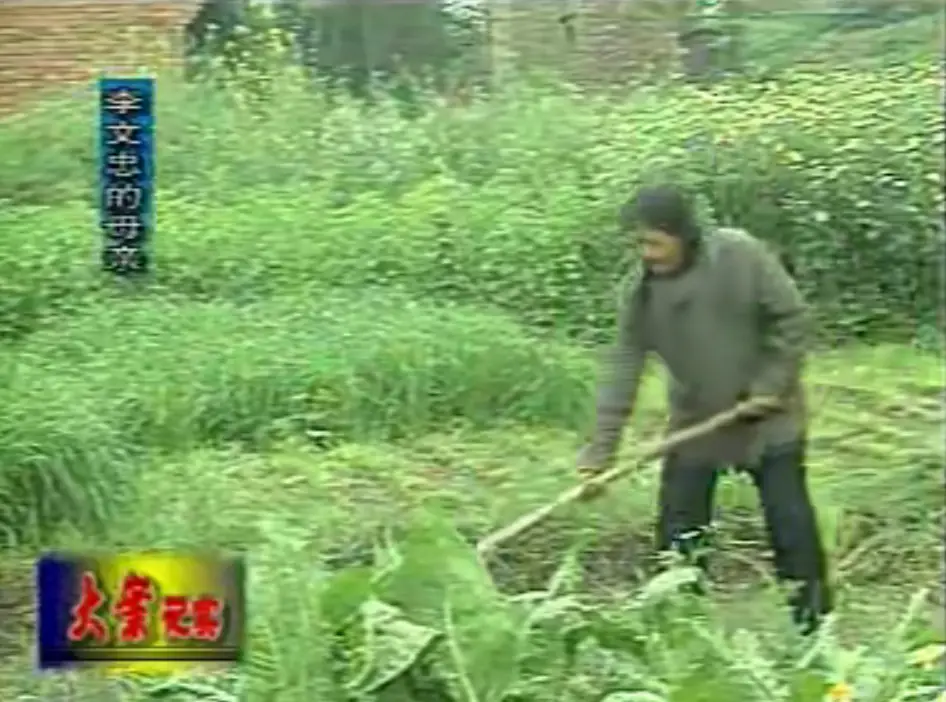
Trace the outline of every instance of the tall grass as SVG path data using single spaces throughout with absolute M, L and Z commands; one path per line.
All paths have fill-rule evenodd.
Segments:
M 240 305 L 224 301 L 183 304 L 169 300 L 115 300 L 86 310 L 46 331 L 38 332 L 3 359 L 9 381 L 2 390 L 6 411 L 1 421 L 5 526 L 21 523 L 23 510 L 35 515 L 33 498 L 49 503 L 41 518 L 70 515 L 70 505 L 99 505 L 85 497 L 136 480 L 135 457 L 145 452 L 180 452 L 200 446 L 236 443 L 255 451 L 280 438 L 307 435 L 318 447 L 351 440 L 396 439 L 446 427 L 460 421 L 480 427 L 511 421 L 576 428 L 586 421 L 593 369 L 585 355 L 564 345 L 532 339 L 511 322 L 495 315 L 440 306 L 364 290 L 359 297 L 323 293 Z

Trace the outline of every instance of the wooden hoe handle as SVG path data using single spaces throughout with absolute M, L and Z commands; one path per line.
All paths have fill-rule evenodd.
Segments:
M 739 408 L 732 408 L 691 427 L 673 433 L 655 445 L 645 450 L 636 463 L 612 468 L 569 489 L 562 493 L 554 500 L 520 517 L 508 525 L 484 537 L 477 545 L 477 551 L 481 557 L 494 550 L 501 544 L 514 538 L 538 525 L 559 509 L 579 499 L 593 488 L 604 486 L 631 472 L 636 466 L 664 455 L 681 444 L 707 435 L 740 419 Z

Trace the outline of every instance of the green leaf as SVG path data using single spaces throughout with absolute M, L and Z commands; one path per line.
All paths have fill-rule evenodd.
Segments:
M 706 662 L 691 661 L 691 670 L 676 681 L 667 702 L 719 702 L 733 700 L 761 701 L 768 698 L 761 695 L 745 680 L 745 676 L 728 671 L 725 667 Z
M 361 612 L 363 619 L 364 637 L 363 641 L 364 659 L 362 670 L 348 685 L 350 691 L 357 694 L 370 694 L 387 685 L 410 669 L 436 642 L 441 633 L 428 627 L 420 626 L 408 621 L 400 610 L 373 598 L 362 605 Z
M 820 700 L 824 695 L 826 687 L 826 682 L 819 676 L 813 672 L 809 671 L 799 671 L 794 673 L 789 681 L 789 698 L 790 702 L 810 702 L 813 700 Z
M 568 596 L 542 600 L 529 609 L 526 626 L 528 630 L 527 649 L 522 664 L 534 672 L 541 671 L 545 676 L 561 678 L 569 674 L 577 658 L 579 647 L 589 636 L 590 630 L 586 616 L 590 611 L 579 602 L 577 598 Z
M 591 615 L 589 625 L 590 634 L 601 648 L 619 653 L 626 653 L 640 660 L 646 660 L 648 651 L 647 640 L 647 633 L 641 624 L 635 617 L 635 613 L 630 611 L 622 611 L 617 614 L 610 612 L 596 612 Z
M 477 610 L 464 607 L 456 608 L 449 599 L 444 606 L 444 624 L 451 663 L 458 680 L 465 702 L 499 702 L 518 681 L 519 661 L 525 638 L 522 628 L 507 608 L 495 607 L 491 610 Z
M 447 518 L 432 512 L 418 512 L 411 519 L 400 546 L 401 561 L 383 587 L 386 600 L 401 607 L 411 619 L 432 628 L 442 629 L 445 634 L 451 667 L 466 702 L 499 702 L 517 680 L 518 666 L 527 633 L 525 611 L 507 600 L 496 588 L 473 547 L 464 541 Z
M 697 567 L 683 566 L 669 569 L 659 574 L 647 582 L 638 594 L 638 601 L 645 606 L 652 606 L 670 599 L 679 594 L 685 586 L 696 584 L 702 576 L 701 572 Z
M 581 616 L 585 609 L 577 598 L 572 596 L 564 596 L 544 600 L 535 605 L 528 614 L 527 622 L 528 626 L 539 626 L 554 622 L 565 622 Z
M 428 512 L 417 512 L 411 518 L 399 544 L 400 562 L 390 570 L 385 582 L 378 586 L 384 600 L 403 608 L 412 619 L 437 628 L 441 625 L 444 604 L 452 593 L 458 593 L 470 603 L 481 603 L 487 609 L 503 601 L 489 574 L 482 565 L 473 547 L 466 543 L 447 518 Z
M 347 569 L 334 574 L 329 578 L 320 595 L 319 600 L 322 617 L 332 629 L 337 630 L 346 626 L 353 618 L 357 616 L 367 600 L 372 596 L 374 573 L 371 568 L 360 567 Z

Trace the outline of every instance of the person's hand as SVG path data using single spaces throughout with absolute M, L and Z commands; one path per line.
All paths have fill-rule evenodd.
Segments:
M 754 396 L 743 400 L 737 405 L 736 409 L 739 416 L 743 421 L 752 422 L 760 420 L 779 408 L 780 402 L 777 398 L 766 396 Z

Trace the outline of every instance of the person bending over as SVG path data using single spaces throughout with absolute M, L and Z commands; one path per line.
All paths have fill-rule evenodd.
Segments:
M 618 319 L 618 341 L 598 394 L 594 437 L 579 457 L 578 470 L 586 478 L 607 470 L 613 463 L 623 429 L 633 409 L 645 362 L 653 353 L 669 371 L 669 431 L 684 429 L 737 405 L 741 420 L 708 436 L 686 443 L 664 457 L 660 480 L 657 549 L 678 551 L 706 570 L 706 559 L 695 552 L 706 544 L 718 475 L 729 466 L 749 473 L 759 492 L 778 579 L 796 585 L 790 601 L 794 619 L 806 635 L 812 633 L 833 606 L 826 575 L 826 559 L 806 481 L 806 408 L 801 378 L 808 339 L 808 311 L 791 276 L 765 243 L 738 229 L 700 227 L 691 198 L 674 185 L 642 188 L 621 210 L 621 231 L 639 239 L 640 261 L 622 295 Z

